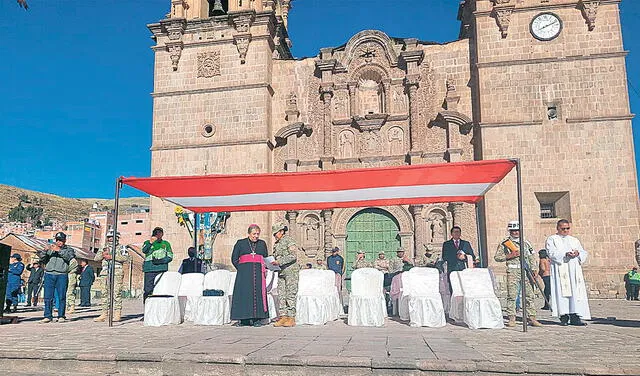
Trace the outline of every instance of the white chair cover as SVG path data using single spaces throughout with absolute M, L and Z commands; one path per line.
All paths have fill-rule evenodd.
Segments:
M 407 274 L 407 285 L 403 284 L 403 296 L 408 296 L 408 309 L 411 327 L 442 327 L 446 325 L 446 321 L 441 296 L 439 291 L 440 287 L 440 278 L 438 270 L 434 268 L 418 267 L 414 267 L 409 271 L 402 274 Z
M 499 301 L 494 292 L 493 285 L 488 269 L 482 268 L 464 269 L 459 274 L 464 300 L 464 321 L 470 329 L 487 328 L 495 329 L 504 328 L 501 306 Z
M 181 282 L 181 274 L 177 272 L 166 272 L 156 277 L 156 285 L 153 291 L 153 295 L 166 295 L 171 297 L 150 297 L 145 301 L 144 310 L 144 326 L 158 326 L 176 324 L 180 324 L 182 320 L 180 305 L 178 298 L 178 294 Z
M 181 312 L 184 321 L 192 321 L 193 319 L 192 314 L 196 307 L 199 299 L 202 295 L 205 275 L 201 273 L 190 273 L 182 275 L 180 287 L 178 295 L 179 297 Z
M 232 273 L 226 270 L 215 270 L 208 273 L 204 277 L 204 289 L 208 290 L 213 289 L 225 291 L 225 296 L 200 296 L 195 310 L 193 316 L 193 321 L 195 325 L 223 325 L 231 322 L 230 317 L 230 300 L 226 295 L 231 286 Z
M 464 322 L 464 299 L 458 270 L 451 273 L 449 278 L 452 291 L 450 299 L 449 318 L 457 322 Z M 446 279 L 446 272 L 445 277 Z
M 234 288 L 237 272 L 231 272 L 230 279 L 230 283 L 228 288 L 228 298 L 231 305 L 232 299 L 232 297 L 234 292 Z M 225 294 L 226 292 L 227 290 L 225 290 Z
M 349 299 L 348 326 L 383 326 L 386 315 L 386 305 L 383 290 L 383 273 L 373 268 L 362 268 L 354 271 L 351 276 L 351 284 L 352 290 Z
M 267 269 L 266 281 L 267 289 L 267 301 L 269 313 L 269 320 L 273 319 L 279 316 L 278 309 L 277 299 L 278 273 Z
M 335 282 L 335 273 L 331 271 L 311 269 L 300 270 L 296 308 L 296 324 L 324 325 L 327 322 L 337 319 L 339 314 L 339 298 Z

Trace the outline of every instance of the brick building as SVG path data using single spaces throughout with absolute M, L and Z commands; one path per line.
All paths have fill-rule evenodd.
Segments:
M 152 163 L 152 176 L 310 171 L 479 160 L 513 157 L 522 159 L 526 236 L 538 249 L 543 247 L 545 237 L 554 233 L 557 218 L 573 219 L 573 230 L 593 256 L 585 271 L 592 295 L 614 296 L 619 292 L 622 272 L 633 262 L 634 242 L 640 233 L 638 194 L 625 64 L 617 0 L 464 0 L 457 15 L 461 26 L 459 38 L 443 45 L 389 35 L 370 29 L 346 38 L 343 46 L 322 48 L 315 58 L 293 59 L 287 25 L 291 0 L 223 1 L 219 12 L 205 0 L 172 0 L 169 17 L 148 26 L 156 40 L 155 57 Z M 345 250 L 348 263 L 358 248 L 374 254 L 381 249 L 392 254 L 399 248 L 420 254 L 426 245 L 439 249 L 452 225 L 458 224 L 489 266 L 494 266 L 493 254 L 509 220 L 516 218 L 515 170 L 487 196 L 479 208 L 481 223 L 476 223 L 475 206 L 458 203 L 278 213 L 233 213 L 215 246 L 215 261 L 228 264 L 231 248 L 251 222 L 263 225 L 265 241 L 270 242 L 269 227 L 276 220 L 287 220 L 301 247 L 300 262 L 305 263 L 337 245 Z M 176 260 L 182 257 L 190 243 L 187 232 L 176 223 L 173 206 L 152 198 L 151 224 L 163 226 L 176 251 Z

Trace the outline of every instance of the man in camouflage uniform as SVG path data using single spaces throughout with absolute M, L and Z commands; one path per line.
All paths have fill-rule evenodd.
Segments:
M 313 269 L 322 270 L 327 270 L 327 266 L 324 264 L 324 260 L 323 258 L 319 256 L 316 260 L 316 264 L 314 266 L 313 264 Z
M 98 252 L 94 257 L 94 261 L 101 261 L 103 265 L 99 276 L 103 277 L 103 283 L 101 291 L 102 301 L 102 311 L 100 316 L 94 319 L 95 322 L 103 322 L 107 320 L 108 316 L 110 297 L 110 290 L 109 285 L 110 279 L 109 275 L 114 237 L 114 232 L 111 228 L 107 234 L 107 240 L 102 252 Z M 119 245 L 119 232 L 115 235 L 116 249 L 114 271 L 114 299 L 113 322 L 121 321 L 122 298 L 123 276 L 123 264 L 130 259 L 123 246 Z
M 356 270 L 362 268 L 372 268 L 373 264 L 365 259 L 365 252 L 361 250 L 357 252 L 356 260 L 354 262 L 352 266 L 353 270 Z
M 405 255 L 405 251 L 401 248 L 396 251 L 396 257 L 391 259 L 389 265 L 389 272 L 395 275 L 400 272 L 407 271 L 413 267 L 413 264 L 409 260 L 409 258 Z
M 515 318 L 516 310 L 516 301 L 519 287 L 526 288 L 527 300 L 525 308 L 529 319 L 529 325 L 539 327 L 543 325 L 536 320 L 536 310 L 533 303 L 533 290 L 528 280 L 522 283 L 521 279 L 520 256 L 521 258 L 520 231 L 519 221 L 511 221 L 508 225 L 509 236 L 502 240 L 498 246 L 494 259 L 498 262 L 505 262 L 507 267 L 507 303 L 506 312 L 509 318 L 507 326 L 513 328 L 516 324 Z M 537 264 L 534 259 L 533 254 L 533 249 L 529 242 L 525 240 L 525 247 L 524 254 L 525 260 L 534 275 L 537 271 Z
M 279 279 L 278 284 L 278 289 L 281 318 L 273 325 L 276 327 L 291 327 L 295 326 L 296 305 L 296 299 L 298 288 L 299 265 L 297 263 L 297 256 L 298 248 L 293 238 L 286 234 L 288 227 L 283 223 L 277 223 L 272 226 L 272 233 L 275 239 L 274 250 L 273 255 L 275 259 L 273 265 L 278 265 L 281 269 L 278 274 Z
M 439 260 L 440 256 L 437 252 L 433 252 L 433 248 L 429 245 L 425 245 L 425 254 L 415 257 L 415 267 L 436 267 L 436 264 Z
M 78 279 L 78 263 L 76 257 L 70 260 L 68 268 L 68 282 L 66 296 L 66 308 L 67 306 L 66 314 L 73 314 L 75 311 L 76 294 L 76 290 Z

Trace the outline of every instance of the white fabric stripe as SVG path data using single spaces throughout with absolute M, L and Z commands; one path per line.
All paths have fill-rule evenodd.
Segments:
M 186 197 L 166 197 L 166 199 L 184 207 L 206 207 L 263 205 L 305 203 L 364 201 L 390 199 L 433 197 L 450 197 L 483 196 L 495 183 L 473 183 L 471 184 L 451 184 L 429 185 L 384 187 L 333 191 L 297 192 L 277 192 L 220 196 Z

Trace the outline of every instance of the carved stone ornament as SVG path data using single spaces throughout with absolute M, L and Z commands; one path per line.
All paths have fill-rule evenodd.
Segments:
M 581 0 L 580 5 L 582 12 L 583 16 L 585 19 L 588 26 L 588 30 L 590 31 L 594 30 L 598 8 L 600 4 L 600 0 Z
M 242 65 L 246 62 L 246 57 L 251 39 L 251 34 L 240 34 L 242 35 L 238 35 L 234 36 L 234 42 L 236 45 Z
M 201 77 L 210 78 L 221 74 L 220 59 L 220 51 L 208 51 L 210 52 L 198 53 L 197 58 L 197 77 Z
M 513 6 L 507 6 L 498 8 L 498 7 L 494 8 L 494 16 L 496 19 L 497 24 L 501 32 L 502 38 L 506 38 L 508 33 L 509 23 L 510 25 L 511 16 L 516 6 L 512 5 Z
M 236 15 L 233 19 L 233 23 L 235 28 L 237 32 L 242 33 L 248 33 L 253 22 L 254 18 L 254 13 L 244 13 Z
M 186 25 L 185 20 L 180 18 L 175 19 L 171 19 L 164 25 L 167 33 L 167 35 L 170 41 L 177 41 L 182 39 Z
M 368 114 L 363 117 L 357 116 L 353 117 L 353 126 L 362 132 L 369 131 L 367 132 L 375 131 L 379 131 L 386 122 L 389 116 L 388 114 Z
M 177 71 L 178 67 L 178 65 L 183 47 L 183 43 L 179 41 L 180 42 L 174 42 L 168 43 L 166 44 L 170 57 L 172 65 L 173 71 Z
M 506 4 L 510 3 L 511 0 L 493 0 L 494 4 L 497 5 Z

